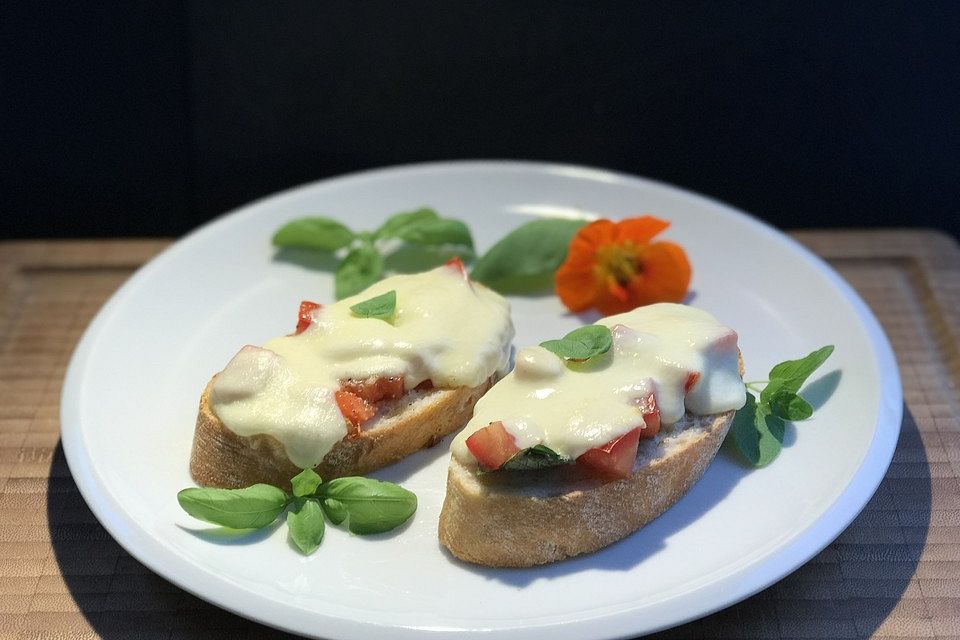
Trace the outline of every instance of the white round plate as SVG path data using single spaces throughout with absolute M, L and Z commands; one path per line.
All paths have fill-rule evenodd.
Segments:
M 126 550 L 157 573 L 210 602 L 266 624 L 304 634 L 338 639 L 436 636 L 583 639 L 639 635 L 700 617 L 747 597 L 791 572 L 834 539 L 857 514 L 877 487 L 892 457 L 902 415 L 901 387 L 892 351 L 876 320 L 851 288 L 827 265 L 781 233 L 718 202 L 649 180 L 580 167 L 510 162 L 469 162 L 420 165 L 373 171 L 315 183 L 264 199 L 212 222 L 178 242 L 134 275 L 99 313 L 74 353 L 62 395 L 62 441 L 74 479 L 98 519 Z M 673 222 L 663 236 L 683 244 L 693 265 L 692 301 L 738 331 L 748 379 L 764 379 L 772 365 L 833 343 L 837 351 L 814 376 L 809 396 L 818 407 L 814 419 L 789 428 L 782 455 L 765 470 L 746 469 L 727 444 L 692 490 L 665 514 L 622 542 L 586 557 L 530 570 L 493 570 L 459 563 L 441 549 L 435 532 L 444 492 L 448 441 L 373 475 L 401 483 L 419 496 L 420 507 L 409 525 L 393 533 L 364 539 L 330 527 L 318 552 L 304 558 L 289 545 L 285 526 L 237 539 L 217 538 L 178 508 L 176 491 L 191 485 L 188 464 L 197 403 L 206 382 L 243 345 L 290 332 L 300 299 L 332 300 L 331 274 L 276 260 L 269 241 L 274 230 L 291 218 L 320 213 L 340 218 L 356 229 L 373 229 L 389 214 L 425 205 L 469 223 L 480 251 L 532 216 L 620 217 L 649 212 Z M 552 295 L 511 299 L 519 346 L 564 334 L 579 324 Z

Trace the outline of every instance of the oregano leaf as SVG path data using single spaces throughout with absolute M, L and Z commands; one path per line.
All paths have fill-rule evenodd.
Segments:
M 824 363 L 834 350 L 834 345 L 827 345 L 799 359 L 786 361 L 776 365 L 770 371 L 768 384 L 761 393 L 760 401 L 769 403 L 771 398 L 781 392 L 797 393 L 811 374 Z
M 797 394 L 785 390 L 781 390 L 771 398 L 769 404 L 771 413 L 776 416 L 788 421 L 798 421 L 807 419 L 811 417 L 813 413 L 813 407 L 803 398 Z
M 610 329 L 603 325 L 587 325 L 572 331 L 559 340 L 550 340 L 540 343 L 540 346 L 554 353 L 562 358 L 577 361 L 584 361 L 607 352 L 612 347 L 612 334 Z
M 391 290 L 387 292 L 351 306 L 350 309 L 354 316 L 365 318 L 373 318 L 388 321 L 392 319 L 395 314 L 396 304 L 396 290 Z

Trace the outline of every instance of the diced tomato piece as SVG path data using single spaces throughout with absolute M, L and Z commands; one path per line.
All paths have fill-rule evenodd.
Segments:
M 445 262 L 445 266 L 454 268 L 462 274 L 466 278 L 468 278 L 467 272 L 464 264 L 459 256 L 455 256 Z
M 431 379 L 426 379 L 418 384 L 414 389 L 420 391 L 428 391 L 434 389 L 434 385 Z
M 349 392 L 361 398 L 369 403 L 376 403 L 382 400 L 392 400 L 397 399 L 403 395 L 405 391 L 404 376 L 391 376 L 389 377 L 371 378 L 359 380 L 349 379 L 340 381 L 341 390 Z
M 701 377 L 701 374 L 698 372 L 689 372 L 685 381 L 684 390 L 685 394 L 690 392 L 691 389 L 697 384 Z
M 352 437 L 359 436 L 361 425 L 376 414 L 376 408 L 361 397 L 348 391 L 340 391 L 335 392 L 335 397 L 338 407 L 350 426 L 348 432 L 348 436 Z
M 641 430 L 636 428 L 618 437 L 601 447 L 590 449 L 576 459 L 577 464 L 582 464 L 604 475 L 616 478 L 625 478 L 630 476 L 636 459 Z
M 660 411 L 656 401 L 656 397 L 654 393 L 650 393 L 649 395 L 641 399 L 638 404 L 645 424 L 640 433 L 640 437 L 646 439 L 651 438 L 659 432 L 661 424 L 661 420 Z
M 299 335 L 309 327 L 313 322 L 312 313 L 323 306 L 314 302 L 304 300 L 300 304 L 298 318 L 298 323 L 296 327 L 295 335 Z
M 403 376 L 391 376 L 378 378 L 375 384 L 381 400 L 386 399 L 392 400 L 400 398 L 405 392 L 405 384 Z
M 491 423 L 487 426 L 480 429 L 467 438 L 466 443 L 469 450 L 480 463 L 483 468 L 489 471 L 498 469 L 520 451 L 512 435 L 507 432 L 502 422 L 498 421 Z

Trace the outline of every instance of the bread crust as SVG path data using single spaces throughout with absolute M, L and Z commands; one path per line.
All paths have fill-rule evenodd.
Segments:
M 701 476 L 719 448 L 731 424 L 735 412 L 700 417 L 687 414 L 681 422 L 663 430 L 663 437 L 642 441 L 632 476 L 610 482 L 592 477 L 577 465 L 566 465 L 549 470 L 479 474 L 452 457 L 449 466 L 446 494 L 439 522 L 439 539 L 455 557 L 473 563 L 496 567 L 527 567 L 547 563 L 598 550 L 634 532 L 672 506 Z
M 434 445 L 445 436 L 464 425 L 470 419 L 475 404 L 497 379 L 493 376 L 479 386 L 409 392 L 397 400 L 379 404 L 377 416 L 365 425 L 359 437 L 341 439 L 314 469 L 324 479 L 363 474 L 396 462 L 420 449 Z M 270 434 L 260 434 L 247 437 L 238 435 L 229 429 L 216 414 L 211 403 L 212 378 L 201 396 L 190 461 L 190 470 L 193 480 L 203 487 L 240 488 L 261 482 L 290 489 L 290 480 L 302 470 L 290 461 L 281 442 Z

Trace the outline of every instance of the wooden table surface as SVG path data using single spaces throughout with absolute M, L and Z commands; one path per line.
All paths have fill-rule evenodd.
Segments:
M 661 638 L 960 638 L 960 342 L 960 247 L 950 238 L 932 231 L 801 231 L 792 235 L 831 263 L 857 289 L 879 318 L 897 354 L 904 385 L 904 420 L 894 459 L 877 493 L 850 527 L 821 553 L 786 579 L 740 604 L 706 618 L 656 635 Z M 270 637 L 283 635 L 216 608 L 166 582 L 121 550 L 88 510 L 70 475 L 59 440 L 59 398 L 63 375 L 74 346 L 93 315 L 132 271 L 167 245 L 164 240 L 0 242 L 0 638 L 211 638 Z

